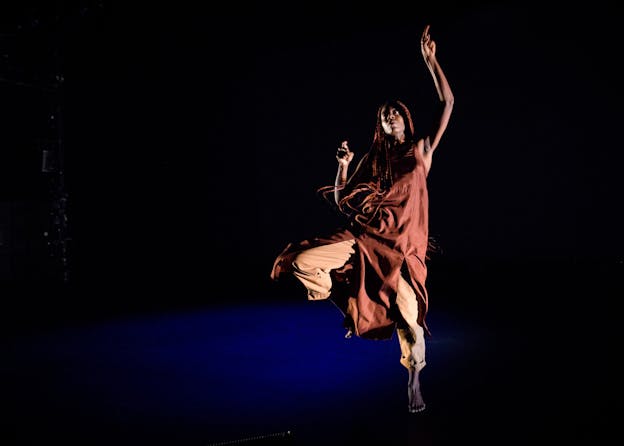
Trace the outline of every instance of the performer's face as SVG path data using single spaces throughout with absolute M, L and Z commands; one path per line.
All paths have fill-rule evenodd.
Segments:
M 381 117 L 381 121 L 382 127 L 385 133 L 392 136 L 396 139 L 401 142 L 404 140 L 405 124 L 404 120 L 398 109 L 392 106 L 388 106 L 382 110 Z

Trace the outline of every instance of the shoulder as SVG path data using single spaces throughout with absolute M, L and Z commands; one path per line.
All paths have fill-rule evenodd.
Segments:
M 432 156 L 433 152 L 430 141 L 430 137 L 418 139 L 415 143 L 415 152 L 417 153 L 416 157 L 420 159 L 424 166 L 426 174 L 428 174 L 432 164 Z
M 417 154 L 416 156 L 420 155 L 421 157 L 425 155 L 429 150 L 430 146 L 424 138 L 420 138 L 420 139 L 415 140 L 412 144 L 415 154 Z

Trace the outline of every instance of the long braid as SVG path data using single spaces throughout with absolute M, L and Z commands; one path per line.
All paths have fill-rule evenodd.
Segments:
M 384 167 L 381 185 L 384 190 L 390 189 L 393 183 L 392 169 L 391 166 L 389 150 L 389 141 L 386 139 L 384 146 L 384 160 L 383 167 Z

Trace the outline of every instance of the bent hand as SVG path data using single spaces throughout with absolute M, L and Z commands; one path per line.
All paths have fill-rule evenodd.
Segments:
M 435 59 L 436 45 L 435 41 L 431 39 L 429 32 L 430 25 L 427 25 L 424 30 L 421 37 L 421 51 L 427 65 L 430 65 L 431 61 Z
M 342 141 L 341 145 L 337 151 L 336 158 L 340 166 L 344 167 L 348 167 L 348 166 L 354 157 L 354 153 L 350 151 L 348 145 L 348 141 Z

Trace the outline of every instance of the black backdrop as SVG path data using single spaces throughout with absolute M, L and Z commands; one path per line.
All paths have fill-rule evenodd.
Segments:
M 399 96 L 411 105 L 418 129 L 425 128 L 436 105 L 435 91 L 420 55 L 418 36 L 428 23 L 456 98 L 455 110 L 430 174 L 431 232 L 444 247 L 438 262 L 455 265 L 532 264 L 536 262 L 620 264 L 622 257 L 619 126 L 621 119 L 619 73 L 615 68 L 619 39 L 613 7 L 597 3 L 578 10 L 568 7 L 547 13 L 532 3 L 477 2 L 406 6 L 325 5 L 318 3 L 239 5 L 221 9 L 183 4 L 126 6 L 102 1 L 58 6 L 16 6 L 4 15 L 5 39 L 19 45 L 5 44 L 4 102 L 3 185 L 6 222 L 3 237 L 14 241 L 4 245 L 5 277 L 29 281 L 48 280 L 49 255 L 38 237 L 45 225 L 49 174 L 42 174 L 38 139 L 48 131 L 46 115 L 52 97 L 18 82 L 45 80 L 54 64 L 50 49 L 58 37 L 62 75 L 66 187 L 69 195 L 70 265 L 72 282 L 93 290 L 131 288 L 138 301 L 160 289 L 196 291 L 167 295 L 165 302 L 222 300 L 212 292 L 225 291 L 228 299 L 244 299 L 273 289 L 267 280 L 273 259 L 287 242 L 311 235 L 337 223 L 337 218 L 315 193 L 316 187 L 333 182 L 335 147 L 345 138 L 360 155 L 371 141 L 376 105 L 387 96 Z M 32 227 L 17 240 L 16 228 Z

